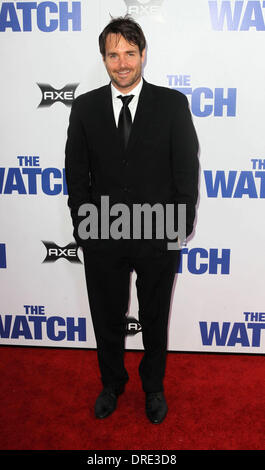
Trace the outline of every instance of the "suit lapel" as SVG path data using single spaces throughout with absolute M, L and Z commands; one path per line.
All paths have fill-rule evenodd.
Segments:
M 126 155 L 133 150 L 138 141 L 143 137 L 143 133 L 147 130 L 152 121 L 152 117 L 155 111 L 155 102 L 150 85 L 144 80 L 141 92 L 139 96 L 138 104 L 135 116 L 133 122 L 127 147 L 125 151 Z M 111 88 L 110 84 L 104 87 L 101 97 L 102 99 L 99 105 L 98 110 L 105 142 L 111 142 L 111 145 L 115 152 L 124 154 L 124 152 L 116 124 L 113 109 Z
M 143 134 L 152 122 L 152 117 L 155 110 L 155 102 L 150 85 L 143 79 L 143 84 L 142 89 L 140 94 L 137 108 L 136 112 L 132 126 L 130 135 L 126 151 L 126 153 L 131 152 L 140 139 L 143 137 Z
M 97 108 L 95 111 L 95 119 L 96 123 L 97 137 L 100 141 L 100 145 L 106 149 L 106 155 L 110 155 L 110 152 L 113 156 L 117 156 L 122 150 L 121 144 L 115 120 L 112 101 L 112 97 L 111 88 L 110 84 L 103 87 L 99 95 L 100 99 L 97 103 Z
M 103 129 L 104 135 L 110 135 L 113 141 L 113 135 L 114 137 L 114 143 L 118 143 L 118 135 L 117 128 L 114 115 L 112 100 L 111 85 L 110 87 L 110 84 L 105 87 L 104 88 L 104 92 L 103 92 L 101 105 L 102 107 L 100 111 L 100 118 L 102 123 L 103 121 Z

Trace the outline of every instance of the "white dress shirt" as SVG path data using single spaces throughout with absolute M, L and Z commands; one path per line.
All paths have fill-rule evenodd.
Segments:
M 122 93 L 111 83 L 112 100 L 113 106 L 114 115 L 116 123 L 117 128 L 118 126 L 119 115 L 122 107 L 123 106 L 122 101 L 118 96 L 122 95 L 123 96 L 132 95 L 133 93 L 134 97 L 130 102 L 128 106 L 130 110 L 132 118 L 132 122 L 133 122 L 135 115 L 138 103 L 139 97 L 142 87 L 143 83 L 142 77 L 138 85 L 132 90 L 129 93 L 125 94 Z

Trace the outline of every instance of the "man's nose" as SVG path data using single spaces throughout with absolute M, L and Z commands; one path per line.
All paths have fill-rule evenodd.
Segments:
M 127 62 L 126 57 L 121 56 L 119 59 L 119 64 L 120 68 L 126 68 L 127 64 Z

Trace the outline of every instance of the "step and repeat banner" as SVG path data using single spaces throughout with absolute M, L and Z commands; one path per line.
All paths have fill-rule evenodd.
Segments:
M 82 248 L 76 247 L 68 205 L 64 166 L 64 153 L 71 102 L 80 94 L 110 82 L 98 49 L 98 36 L 111 17 L 131 14 L 143 28 L 148 43 L 144 77 L 151 83 L 179 90 L 187 96 L 200 143 L 200 192 L 195 229 L 181 253 L 181 263 L 175 279 L 170 315 L 168 351 L 265 353 L 265 302 L 264 295 L 265 261 L 264 236 L 265 227 L 264 206 L 265 192 L 264 95 L 265 5 L 264 1 L 152 0 L 101 0 L 55 1 L 2 1 L 0 9 L 1 85 L 1 128 L 0 203 L 1 207 L 0 262 L 1 291 L 0 302 L 0 344 L 7 345 L 89 348 L 96 348 L 85 283 Z M 126 349 L 143 350 L 135 282 L 136 274 L 132 271 L 130 300 L 127 315 Z

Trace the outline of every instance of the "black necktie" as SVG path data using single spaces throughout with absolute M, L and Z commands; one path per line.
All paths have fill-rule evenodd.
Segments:
M 123 106 L 120 112 L 118 125 L 118 129 L 122 139 L 124 143 L 124 147 L 126 148 L 128 141 L 130 133 L 132 123 L 132 119 L 130 110 L 129 110 L 128 106 L 134 95 L 123 96 L 119 95 L 118 98 L 122 99 L 123 105 Z

